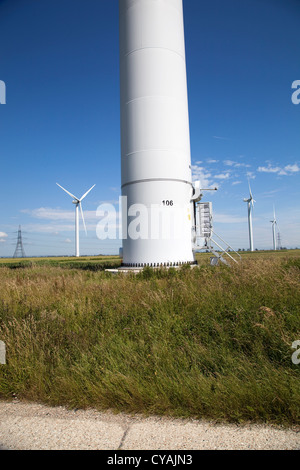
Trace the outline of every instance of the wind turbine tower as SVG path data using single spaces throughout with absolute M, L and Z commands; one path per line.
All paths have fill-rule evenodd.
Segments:
M 195 262 L 192 239 L 192 229 L 194 224 L 194 202 L 201 197 L 192 183 L 186 68 L 184 33 L 183 8 L 182 0 L 119 0 L 120 34 L 120 79 L 122 195 L 132 213 L 123 215 L 123 266 L 129 267 L 158 266 L 174 266 Z M 129 218 L 134 216 L 137 206 L 140 211 L 139 221 L 140 233 L 132 235 L 130 230 L 132 222 Z
M 85 192 L 81 198 L 78 198 L 57 183 L 56 182 L 57 185 L 73 198 L 73 199 L 72 203 L 75 204 L 75 256 L 78 257 L 80 256 L 79 245 L 79 207 L 80 209 L 85 232 L 87 234 L 86 226 L 85 224 L 82 207 L 81 202 L 94 187 L 96 185 L 93 185 L 86 193 Z
M 276 252 L 277 249 L 276 240 L 276 228 L 277 224 L 275 212 L 275 207 L 273 207 L 273 220 L 269 221 L 272 223 L 272 228 L 273 244 L 273 248 Z
M 250 181 L 248 179 L 249 191 L 249 198 L 244 198 L 244 202 L 248 203 L 247 204 L 248 212 L 248 223 L 249 235 L 249 239 L 250 251 L 252 252 L 254 251 L 253 238 L 253 234 L 252 217 L 252 213 L 254 205 L 254 202 L 256 202 L 253 198 L 253 197 L 250 185 Z

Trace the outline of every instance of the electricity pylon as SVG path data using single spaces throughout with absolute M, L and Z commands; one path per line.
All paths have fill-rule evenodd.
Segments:
M 16 258 L 26 257 L 23 245 L 22 239 L 21 226 L 19 226 L 18 233 L 17 243 L 15 251 L 13 257 Z

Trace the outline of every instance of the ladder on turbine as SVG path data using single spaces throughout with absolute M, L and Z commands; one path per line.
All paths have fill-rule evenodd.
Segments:
M 228 258 L 236 264 L 241 259 L 241 255 L 234 250 L 229 244 L 218 235 L 214 232 L 213 227 L 212 206 L 212 202 L 199 202 L 196 207 L 196 218 L 198 225 L 196 222 L 196 247 L 197 245 L 197 240 L 199 237 L 203 239 L 204 237 L 204 244 L 201 249 L 205 249 L 210 251 L 214 255 L 211 259 L 211 265 L 217 265 L 219 261 L 227 265 L 230 265 Z M 215 244 L 220 250 L 219 252 L 214 246 Z M 213 239 L 212 235 L 218 239 L 217 242 L 214 237 Z M 233 256 L 234 254 L 238 259 Z

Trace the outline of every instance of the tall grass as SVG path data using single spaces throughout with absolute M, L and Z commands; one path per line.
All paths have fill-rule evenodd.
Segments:
M 269 259 L 257 257 L 230 269 L 225 266 L 213 267 L 205 264 L 193 269 L 187 268 L 154 271 L 148 268 L 137 275 L 112 275 L 105 272 L 34 265 L 25 269 L 0 268 L 0 339 L 6 343 L 7 364 L 0 366 L 0 397 L 5 400 L 15 396 L 21 399 L 79 408 L 91 407 L 121 411 L 188 417 L 202 417 L 224 421 L 251 421 L 284 424 L 300 424 L 300 365 L 292 364 L 292 342 L 300 338 L 300 271 L 299 258 L 275 257 Z

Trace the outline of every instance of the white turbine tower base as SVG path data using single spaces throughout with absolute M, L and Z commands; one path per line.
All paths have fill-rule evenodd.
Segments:
M 252 194 L 249 180 L 248 179 L 249 191 L 249 198 L 244 198 L 244 202 L 247 202 L 248 212 L 248 223 L 249 235 L 249 239 L 250 251 L 252 252 L 254 251 L 253 236 L 252 217 L 252 213 L 254 205 L 254 202 L 257 202 L 253 199 L 253 195 Z
M 83 223 L 86 235 L 87 233 L 81 202 L 83 202 L 82 201 L 93 188 L 94 188 L 95 184 L 85 193 L 83 195 L 81 198 L 78 198 L 57 183 L 56 182 L 57 185 L 73 198 L 73 199 L 72 203 L 75 204 L 75 256 L 78 257 L 80 256 L 79 243 L 79 207 L 80 209 Z

